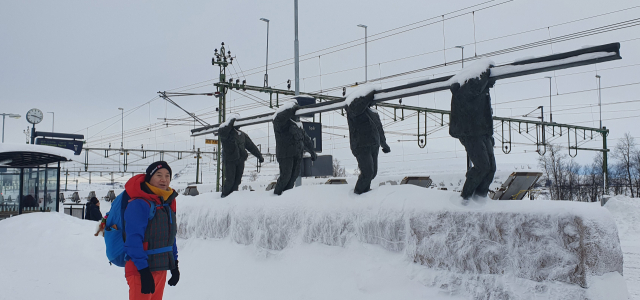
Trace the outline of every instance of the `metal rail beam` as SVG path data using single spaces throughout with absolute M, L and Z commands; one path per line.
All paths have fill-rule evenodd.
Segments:
M 619 42 L 567 52 L 520 61 L 500 66 L 491 67 L 491 80 L 498 80 L 586 65 L 621 59 Z M 446 90 L 451 86 L 453 75 L 429 80 L 425 80 L 375 91 L 374 101 L 378 104 L 385 101 Z M 328 101 L 305 106 L 297 111 L 295 115 L 302 115 L 320 113 L 344 108 L 344 97 L 335 97 L 331 101 L 328 96 L 315 94 L 306 95 L 317 95 Z M 274 113 L 267 113 L 250 117 L 238 119 L 235 124 L 239 126 L 245 126 L 271 122 Z M 255 87 L 223 82 L 214 84 L 220 88 L 243 88 L 266 92 L 282 91 L 290 93 L 294 92 L 260 87 Z M 192 136 L 198 136 L 217 132 L 219 124 L 192 129 Z

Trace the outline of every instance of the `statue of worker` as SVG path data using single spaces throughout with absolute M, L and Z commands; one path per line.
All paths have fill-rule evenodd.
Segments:
M 372 180 L 376 177 L 378 168 L 378 156 L 381 145 L 384 153 L 390 153 L 390 148 L 386 141 L 383 127 L 377 112 L 372 108 L 374 96 L 374 92 L 370 91 L 367 95 L 353 99 L 348 105 L 346 109 L 350 138 L 350 147 L 353 155 L 356 157 L 360 173 L 354 189 L 354 193 L 361 194 L 370 191 L 370 185 Z
M 478 77 L 468 79 L 461 85 L 457 83 L 452 84 L 450 88 L 452 95 L 449 133 L 452 137 L 457 138 L 464 147 L 473 165 L 466 173 L 466 179 L 461 194 L 462 199 L 468 200 L 472 197 L 487 197 L 490 185 L 493 180 L 496 169 L 496 163 L 493 148 L 495 144 L 493 136 L 493 124 L 491 102 L 489 90 L 494 85 L 495 81 L 490 79 L 490 69 L 488 68 Z
M 245 163 L 248 157 L 247 151 L 257 157 L 260 163 L 264 162 L 264 158 L 257 147 L 252 141 L 247 134 L 234 127 L 236 117 L 234 116 L 229 119 L 228 123 L 223 123 L 218 130 L 219 139 L 222 146 L 222 158 L 224 179 L 221 197 L 225 197 L 234 191 L 237 191 L 242 179 Z
M 278 179 L 274 190 L 274 194 L 281 195 L 283 191 L 293 188 L 296 180 L 300 173 L 300 166 L 303 158 L 304 150 L 310 153 L 312 161 L 316 161 L 317 155 L 315 152 L 313 143 L 304 130 L 302 124 L 299 119 L 295 114 L 299 107 L 296 103 L 292 103 L 277 112 L 273 120 L 273 125 L 276 142 L 276 158 L 279 164 L 280 175 Z

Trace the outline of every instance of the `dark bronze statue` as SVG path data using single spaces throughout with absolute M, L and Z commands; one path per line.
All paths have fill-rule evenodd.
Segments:
M 276 157 L 279 164 L 280 175 L 278 179 L 274 190 L 274 194 L 281 195 L 283 191 L 293 188 L 296 180 L 300 173 L 300 167 L 304 152 L 305 151 L 309 152 L 313 161 L 317 159 L 317 154 L 315 153 L 313 143 L 302 127 L 302 124 L 299 119 L 295 114 L 299 106 L 296 104 L 277 113 L 273 121 L 273 125 L 276 142 Z
M 371 92 L 365 96 L 356 98 L 346 107 L 350 138 L 350 147 L 353 155 L 356 157 L 360 173 L 354 189 L 354 193 L 361 194 L 370 191 L 370 185 L 372 180 L 376 177 L 378 168 L 378 154 L 381 145 L 383 153 L 390 153 L 390 148 L 386 142 L 384 131 L 379 117 L 377 112 L 370 107 L 374 104 L 374 92 Z
M 226 126 L 220 126 L 218 132 L 219 137 L 222 147 L 222 154 L 224 182 L 221 196 L 225 197 L 234 191 L 237 191 L 242 179 L 245 163 L 248 157 L 248 151 L 258 158 L 259 162 L 264 162 L 264 158 L 257 147 L 252 141 L 247 134 L 234 127 L 235 118 L 231 118 Z
M 459 83 L 452 84 L 450 88 L 452 95 L 449 133 L 453 137 L 458 139 L 465 148 L 467 154 L 473 165 L 466 173 L 466 179 L 460 196 L 466 200 L 473 196 L 486 198 L 496 170 L 496 165 L 493 147 L 495 143 L 493 136 L 493 124 L 491 102 L 489 90 L 496 83 L 489 78 L 490 70 L 489 68 L 477 78 L 468 79 L 461 87 Z

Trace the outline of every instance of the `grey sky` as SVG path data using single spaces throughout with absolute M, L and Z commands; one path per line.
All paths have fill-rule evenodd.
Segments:
M 189 149 L 193 146 L 187 126 L 150 126 L 161 118 L 182 118 L 185 114 L 158 99 L 138 108 L 156 97 L 156 92 L 189 86 L 191 92 L 208 92 L 219 71 L 210 62 L 214 50 L 223 41 L 237 58 L 229 72 L 253 85 L 262 85 L 265 55 L 266 24 L 260 18 L 270 19 L 269 56 L 271 85 L 284 89 L 287 78 L 293 80 L 293 65 L 277 68 L 277 62 L 293 57 L 293 1 L 25 1 L 0 2 L 0 112 L 22 114 L 21 120 L 6 119 L 5 142 L 24 143 L 25 112 L 34 107 L 43 110 L 45 117 L 38 130 L 51 131 L 51 111 L 55 112 L 55 131 L 88 134 L 89 146 L 120 145 L 120 107 L 125 108 L 125 146 L 138 149 L 142 143 L 148 149 Z M 363 38 L 365 31 L 356 24 L 368 25 L 368 78 L 373 79 L 438 64 L 461 57 L 456 45 L 465 45 L 465 57 L 521 45 L 637 18 L 640 3 L 632 0 L 606 1 L 408 1 L 301 1 L 299 27 L 300 55 Z M 627 28 L 490 58 L 499 64 L 528 56 L 541 56 L 582 47 L 622 41 L 622 60 L 597 65 L 602 80 L 603 122 L 611 131 L 609 148 L 627 131 L 639 138 L 640 102 L 614 103 L 640 99 L 640 26 Z M 597 104 L 596 65 L 554 72 L 535 75 L 499 82 L 492 94 L 498 116 L 520 116 L 540 105 L 548 106 L 549 81 L 543 76 L 554 76 L 552 83 L 554 121 L 598 127 L 597 107 L 583 107 Z M 301 91 L 316 91 L 364 80 L 364 47 L 361 41 L 345 45 L 354 47 L 333 53 L 337 48 L 309 55 L 301 64 Z M 430 135 L 427 149 L 418 149 L 416 142 L 396 142 L 416 138 L 390 134 L 392 153 L 381 160 L 382 165 L 409 159 L 439 159 L 463 168 L 464 161 L 450 154 L 462 150 L 458 142 L 448 136 L 446 128 Z M 348 139 L 338 137 L 348 133 L 340 128 L 326 128 L 324 153 L 338 155 L 352 170 L 356 162 L 348 153 Z M 244 116 L 266 112 L 270 109 L 233 91 L 229 96 L 229 107 Z M 189 110 L 200 113 L 213 112 L 218 103 L 214 97 L 186 97 L 173 99 Z M 525 162 L 535 166 L 534 146 L 516 144 L 511 155 L 498 155 L 498 162 Z M 450 93 L 443 92 L 404 100 L 408 104 L 449 109 Z M 384 88 L 419 78 L 452 74 L 461 68 L 459 64 L 381 82 Z M 386 131 L 415 134 L 416 117 L 390 125 L 389 115 L 383 115 Z M 256 143 L 267 144 L 267 126 L 254 126 L 246 129 Z M 345 119 L 336 113 L 323 115 L 323 124 L 334 127 L 346 127 Z M 433 17 L 437 18 L 384 34 L 379 33 Z M 594 153 L 579 152 L 580 163 L 590 162 Z M 570 23 L 564 23 L 620 10 L 624 11 Z M 211 113 L 203 115 L 211 123 L 216 123 L 217 115 Z M 269 100 L 266 94 L 253 94 L 261 101 Z M 204 147 L 203 138 L 196 138 L 196 147 Z M 531 142 L 516 135 L 514 142 Z M 433 24 L 404 32 L 398 32 L 429 23 Z M 436 17 L 444 15 L 444 42 L 442 21 Z M 450 14 L 446 14 L 474 5 L 478 6 Z M 599 147 L 598 141 L 584 146 Z M 433 128 L 437 122 L 430 120 L 428 127 Z M 246 110 L 247 105 L 253 105 L 256 109 Z M 564 136 L 559 142 L 566 144 Z

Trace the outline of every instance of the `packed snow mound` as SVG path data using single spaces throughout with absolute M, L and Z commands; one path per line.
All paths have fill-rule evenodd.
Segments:
M 626 288 L 622 274 L 622 256 L 616 226 L 609 211 L 594 203 L 555 201 L 494 201 L 466 206 L 459 205 L 460 198 L 454 193 L 421 188 L 409 185 L 383 186 L 361 196 L 353 194 L 349 186 L 324 185 L 295 188 L 278 197 L 268 192 L 253 192 L 251 197 L 235 193 L 223 199 L 212 193 L 178 201 L 178 235 L 182 238 L 228 238 L 239 244 L 252 245 L 267 251 L 281 251 L 302 243 L 317 243 L 342 247 L 352 241 L 378 245 L 390 251 L 403 253 L 407 259 L 425 267 L 425 284 L 442 287 L 478 299 L 488 299 L 500 295 L 509 299 L 532 299 L 532 294 L 547 299 L 585 299 L 602 278 L 607 277 Z
M 412 275 L 417 265 L 408 263 L 400 253 L 395 253 L 367 244 L 353 244 L 348 247 L 332 247 L 320 244 L 304 245 L 277 255 L 248 246 L 230 243 L 226 240 L 178 239 L 181 276 L 178 286 L 165 286 L 165 299 L 334 299 L 367 300 L 406 299 L 455 300 L 460 298 L 441 294 L 439 289 L 426 287 Z M 30 213 L 0 221 L 0 254 L 0 280 L 2 288 L 0 300 L 62 299 L 67 300 L 84 300 L 93 294 L 108 295 L 105 299 L 127 299 L 129 288 L 124 276 L 124 268 L 109 265 L 105 252 L 104 238 L 93 235 L 97 222 L 83 220 L 60 213 Z
M 618 195 L 611 198 L 606 202 L 605 206 L 612 214 L 616 222 L 621 236 L 640 236 L 640 199 L 636 198 L 629 198 L 628 196 Z
M 109 287 L 110 299 L 127 299 L 123 268 L 110 266 L 106 257 L 104 239 L 93 236 L 97 222 L 83 220 L 56 212 L 48 213 L 29 213 L 0 221 L 0 236 L 3 240 L 0 244 L 1 261 L 0 281 L 3 286 L 0 299 L 85 299 L 89 295 L 102 292 L 105 287 Z M 123 286 L 120 291 L 111 287 Z

